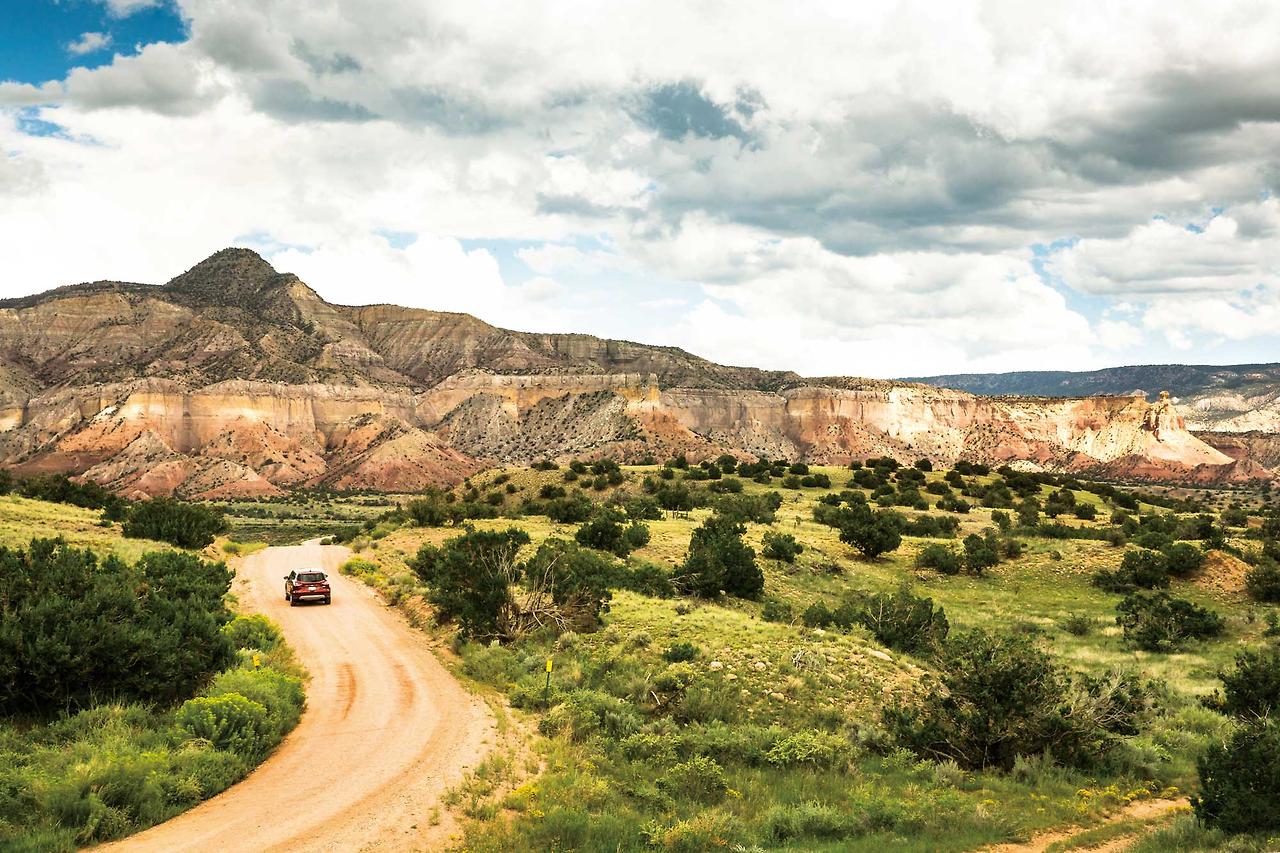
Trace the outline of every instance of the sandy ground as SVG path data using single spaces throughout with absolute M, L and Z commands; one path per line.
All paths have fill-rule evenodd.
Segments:
M 247 611 L 264 613 L 277 622 L 311 675 L 303 719 L 275 753 L 246 779 L 216 797 L 159 826 L 99 850 L 140 851 L 330 851 L 441 849 L 452 825 L 436 808 L 441 795 L 481 760 L 494 742 L 494 724 L 487 706 L 458 683 L 432 654 L 423 637 L 364 586 L 338 574 L 337 567 L 349 555 L 343 547 L 309 545 L 269 548 L 244 559 L 235 589 Z M 333 590 L 333 604 L 290 607 L 283 597 L 283 577 L 290 569 L 317 566 L 329 572 Z
M 1187 798 L 1137 800 L 1110 816 L 1100 826 L 1119 821 L 1133 819 L 1142 820 L 1156 818 L 1188 806 Z M 1041 853 L 1054 844 L 1068 841 L 1099 826 L 1090 827 L 1048 832 L 1036 836 L 1028 842 L 1019 844 L 1004 844 L 986 848 L 984 853 Z M 1098 846 L 1079 848 L 1094 853 L 1117 853 L 1126 849 L 1137 841 L 1137 835 L 1142 834 L 1140 829 L 1136 835 L 1126 835 L 1102 842 Z

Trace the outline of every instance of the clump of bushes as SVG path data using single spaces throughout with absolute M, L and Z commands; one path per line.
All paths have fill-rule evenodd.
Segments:
M 945 575 L 957 575 L 963 570 L 965 563 L 961 555 L 952 548 L 940 543 L 929 543 L 918 554 L 915 561 L 917 567 L 933 569 Z
M 1273 603 L 1280 603 L 1280 562 L 1264 556 L 1257 564 L 1249 569 L 1245 577 L 1246 590 L 1253 599 L 1260 602 Z
M 608 505 L 597 508 L 591 518 L 575 533 L 575 539 L 579 544 L 599 550 L 610 552 L 619 557 L 626 557 L 631 551 L 644 546 L 650 541 L 650 530 L 643 522 L 633 521 L 627 525 L 627 518 L 619 507 Z
M 1239 727 L 1226 742 L 1212 745 L 1196 762 L 1201 789 L 1191 802 L 1198 819 L 1209 826 L 1230 833 L 1262 832 L 1280 830 L 1280 809 L 1275 808 L 1280 799 L 1280 721 L 1272 720 Z
M 132 566 L 113 556 L 100 560 L 92 551 L 72 548 L 62 539 L 34 539 L 27 550 L 0 547 L 0 588 L 3 592 L 3 617 L 0 621 L 0 713 L 44 715 L 87 707 L 106 700 L 165 702 L 188 695 L 212 673 L 228 666 L 233 658 L 233 642 L 221 629 L 232 619 L 223 599 L 232 577 L 225 564 L 205 562 L 193 555 L 176 552 L 148 552 Z
M 182 548 L 199 549 L 211 544 L 217 536 L 229 529 L 224 516 L 219 510 L 206 506 L 162 497 L 139 502 L 131 506 L 123 525 L 123 535 L 132 538 L 146 538 L 167 542 Z
M 717 513 L 706 520 L 693 532 L 688 553 L 677 577 L 677 585 L 686 592 L 705 598 L 717 597 L 721 592 L 742 598 L 753 599 L 760 597 L 764 584 L 763 574 L 756 562 L 754 549 L 742 542 L 745 527 L 741 522 Z
M 234 784 L 273 749 L 300 718 L 304 698 L 301 680 L 275 625 L 259 616 L 240 616 L 225 625 L 222 632 L 235 645 L 256 651 L 242 656 L 240 665 L 220 673 L 198 694 L 175 708 L 140 704 L 100 704 L 37 726 L 0 724 L 4 758 L 0 763 L 0 849 L 68 850 L 118 838 L 169 818 Z
M 1073 681 L 1025 636 L 992 634 L 977 628 L 947 642 L 939 657 L 940 684 L 932 688 L 918 705 L 899 704 L 884 710 L 884 723 L 901 745 L 931 760 L 953 760 L 964 769 L 1012 769 L 1018 757 L 1048 753 L 1067 765 L 1087 766 L 1100 759 L 1117 736 L 1134 734 L 1148 703 L 1147 690 L 1135 677 L 1117 673 L 1107 678 Z
M 798 555 L 803 552 L 804 546 L 798 542 L 793 535 L 777 533 L 771 531 L 766 533 L 763 538 L 763 556 L 769 559 L 778 560 L 789 563 L 793 563 Z
M 1165 652 L 1178 650 L 1187 640 L 1210 639 L 1221 635 L 1225 628 L 1225 620 L 1217 614 L 1184 599 L 1175 598 L 1164 592 L 1150 593 L 1131 593 L 1118 604 L 1116 621 L 1123 629 L 1125 639 L 1144 651 Z
M 607 611 L 612 589 L 635 575 L 618 567 L 613 561 L 572 542 L 554 538 L 544 541 L 530 559 L 518 560 L 520 549 L 531 542 L 527 533 L 515 527 L 502 531 L 470 530 L 440 546 L 423 545 L 408 565 L 428 587 L 426 596 L 441 621 L 456 623 L 462 635 L 471 639 L 511 641 L 549 624 L 564 630 L 591 630 L 598 626 L 601 613 Z

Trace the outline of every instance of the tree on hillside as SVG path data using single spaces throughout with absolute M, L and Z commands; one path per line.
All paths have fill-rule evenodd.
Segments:
M 900 546 L 902 540 L 896 515 L 888 511 L 880 511 L 873 514 L 860 514 L 848 519 L 840 529 L 840 540 L 856 548 L 867 559 L 874 559 L 880 555 L 894 551 Z
M 764 583 L 763 573 L 756 564 L 754 550 L 743 542 L 742 537 L 746 530 L 745 525 L 731 518 L 715 513 L 693 532 L 687 556 L 677 579 L 679 585 L 687 592 L 703 597 L 714 597 L 723 592 L 740 597 L 754 599 L 762 594 Z
M 521 567 L 517 560 L 519 549 L 530 542 L 528 534 L 513 526 L 504 531 L 470 531 L 439 546 L 423 545 L 410 563 L 411 567 L 428 586 L 427 600 L 435 607 L 439 620 L 456 622 L 464 635 L 476 639 L 509 639 L 514 622 L 515 602 L 510 588 L 520 579 Z

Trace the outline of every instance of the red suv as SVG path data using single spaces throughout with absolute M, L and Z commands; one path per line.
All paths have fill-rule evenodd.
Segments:
M 316 569 L 304 569 L 292 571 L 284 577 L 285 585 L 285 598 L 292 607 L 307 601 L 322 601 L 326 605 L 331 604 L 331 590 L 325 573 Z

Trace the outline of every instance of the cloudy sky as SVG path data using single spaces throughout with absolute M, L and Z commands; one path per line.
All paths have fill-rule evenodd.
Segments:
M 224 245 L 251 246 L 337 303 L 387 302 L 472 313 L 498 325 L 540 331 L 578 331 L 683 347 L 719 361 L 821 374 L 896 376 L 973 370 L 1084 369 L 1127 363 L 1280 361 L 1280 4 L 1269 2 L 831 2 L 489 2 L 482 0 L 6 0 L 0 45 L 0 298 L 98 278 L 162 283 Z

